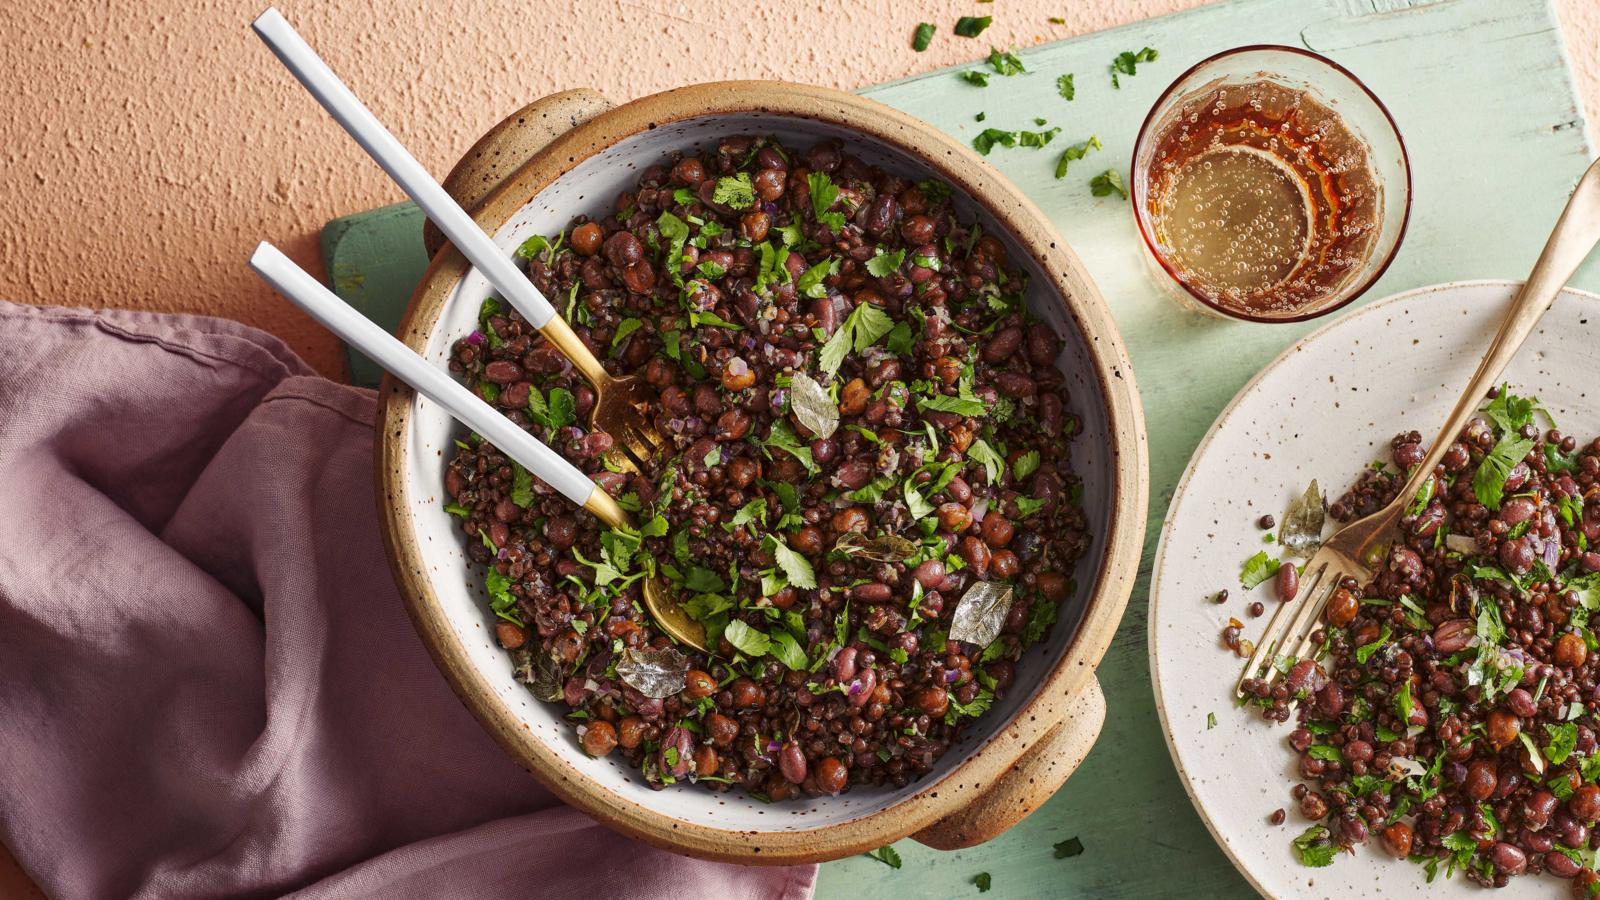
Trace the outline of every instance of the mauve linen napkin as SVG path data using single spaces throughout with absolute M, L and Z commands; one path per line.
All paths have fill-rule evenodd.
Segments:
M 372 471 L 373 394 L 318 378 L 277 339 L 235 323 L 215 319 L 0 305 L 0 742 L 0 837 L 47 893 L 57 898 L 273 896 L 296 891 L 307 897 L 806 898 L 812 893 L 816 867 L 749 868 L 690 860 L 619 837 L 559 802 L 503 754 L 454 697 L 410 626 L 387 567 L 376 521 Z

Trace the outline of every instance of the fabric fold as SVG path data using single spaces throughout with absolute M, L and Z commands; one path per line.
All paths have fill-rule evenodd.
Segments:
M 379 536 L 372 472 L 373 394 L 318 378 L 278 340 L 240 324 L 198 317 L 0 305 L 0 538 L 0 838 L 53 897 L 311 896 L 770 897 L 797 900 L 810 895 L 816 868 L 748 868 L 696 861 L 636 844 L 563 806 L 501 752 L 451 693 L 411 628 L 390 575 Z M 573 859 L 606 863 L 574 868 Z

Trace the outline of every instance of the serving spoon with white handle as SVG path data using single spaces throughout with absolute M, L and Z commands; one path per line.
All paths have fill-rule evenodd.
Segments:
M 611 527 L 633 527 L 628 515 L 609 494 L 570 462 L 489 405 L 441 369 L 433 365 L 342 300 L 268 242 L 262 242 L 251 257 L 250 265 L 260 276 L 309 315 L 394 376 L 439 405 L 552 488 Z M 674 639 L 705 652 L 706 632 L 676 601 L 672 590 L 657 576 L 644 580 L 644 603 L 658 625 Z
M 591 427 L 609 433 L 636 470 L 646 473 L 665 443 L 650 413 L 657 400 L 654 390 L 641 377 L 611 375 L 530 280 L 352 92 L 274 7 L 268 9 L 253 22 L 254 30 L 290 72 L 405 193 L 410 196 L 439 229 L 513 307 L 580 371 L 597 392 L 590 419 Z

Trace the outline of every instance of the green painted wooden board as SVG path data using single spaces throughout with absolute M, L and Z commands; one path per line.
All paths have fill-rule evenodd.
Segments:
M 1297 44 L 1327 54 L 1356 73 L 1388 104 L 1408 143 L 1414 175 L 1412 223 L 1398 257 L 1368 299 L 1442 280 L 1524 276 L 1593 149 L 1553 10 L 1543 0 L 1236 0 L 1021 52 L 1031 75 L 992 79 L 988 89 L 971 88 L 946 70 L 863 91 L 966 140 L 985 127 L 1024 128 L 1040 115 L 1064 130 L 1047 150 L 996 149 L 989 160 L 1033 197 L 1083 258 L 1111 305 L 1131 353 L 1149 425 L 1152 489 L 1145 565 L 1124 622 L 1099 674 L 1111 710 L 1100 742 L 1067 787 L 1022 825 L 985 847 L 941 854 L 906 840 L 897 846 L 906 864 L 899 872 L 868 858 L 855 858 L 824 865 L 817 892 L 822 897 L 975 897 L 974 874 L 992 873 L 992 897 L 1231 897 L 1251 893 L 1203 828 L 1172 768 L 1154 709 L 1145 650 L 1147 567 L 1174 485 L 1200 437 L 1232 395 L 1264 364 L 1314 325 L 1250 325 L 1201 318 L 1181 310 L 1151 281 L 1127 204 L 1091 196 L 1086 183 L 1109 166 L 1126 171 L 1138 125 L 1160 91 L 1186 66 L 1224 48 L 1253 43 Z M 405 204 L 335 220 L 323 232 L 323 253 L 337 291 L 379 321 L 393 328 L 424 266 L 418 211 Z M 1106 69 L 1116 53 L 1146 46 L 1161 55 L 1113 91 Z M 1105 149 L 1074 166 L 1064 180 L 1052 178 L 1059 148 L 1097 134 Z M 1056 95 L 1055 77 L 1070 72 L 1076 75 L 1077 99 L 1069 104 Z M 1056 861 L 1052 844 L 1079 835 L 1086 852 Z M 1574 280 L 1579 287 L 1600 290 L 1600 265 L 1590 264 Z M 352 365 L 357 380 L 370 376 L 370 369 Z M 1227 686 L 1217 685 L 1220 710 Z

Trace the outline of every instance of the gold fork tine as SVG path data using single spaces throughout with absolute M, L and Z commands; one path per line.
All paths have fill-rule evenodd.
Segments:
M 1309 634 L 1316 629 L 1328 596 L 1340 577 L 1333 571 L 1334 565 L 1325 562 L 1317 569 L 1312 588 L 1299 595 L 1299 605 L 1291 626 L 1279 642 L 1279 653 L 1299 659 L 1299 651 Z M 1283 674 L 1274 667 L 1270 667 L 1265 680 L 1270 686 Z M 1286 649 L 1292 646 L 1296 648 L 1295 654 L 1287 654 Z
M 1265 665 L 1268 684 L 1277 670 L 1271 665 L 1273 648 L 1283 643 L 1283 639 L 1295 633 L 1294 622 L 1298 621 L 1297 614 L 1302 614 L 1316 587 L 1320 586 L 1321 577 L 1328 564 L 1324 563 L 1313 570 L 1308 568 L 1307 583 L 1298 603 L 1294 601 L 1279 604 L 1266 629 L 1256 643 L 1255 648 L 1235 687 L 1235 696 L 1244 696 L 1243 685 L 1246 680 L 1256 677 L 1259 669 Z

